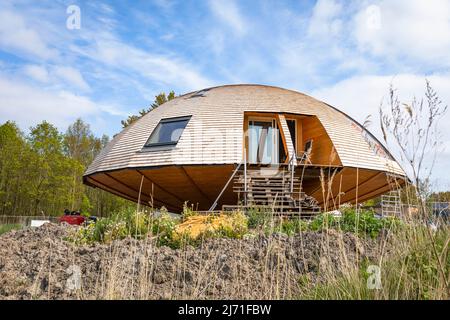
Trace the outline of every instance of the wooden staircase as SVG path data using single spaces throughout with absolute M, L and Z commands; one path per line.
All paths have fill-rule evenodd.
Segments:
M 234 179 L 233 191 L 237 193 L 242 204 L 239 208 L 265 207 L 279 214 L 309 216 L 317 214 L 320 210 L 316 200 L 312 197 L 307 195 L 302 191 L 300 177 L 292 176 L 290 171 L 283 169 L 275 169 L 262 167 L 254 169 L 247 169 L 246 175 L 242 169 L 237 173 Z M 231 209 L 232 206 L 224 206 L 224 210 Z

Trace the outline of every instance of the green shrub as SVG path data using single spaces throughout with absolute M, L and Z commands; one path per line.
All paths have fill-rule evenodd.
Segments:
M 332 228 L 336 228 L 338 225 L 338 218 L 337 218 L 330 214 L 325 213 L 317 216 L 309 224 L 308 228 L 312 231 L 319 231 L 325 229 Z
M 183 205 L 183 210 L 181 214 L 182 218 L 183 222 L 184 221 L 188 218 L 197 214 L 193 208 L 193 205 L 189 206 L 187 200 Z
M 322 214 L 316 217 L 309 225 L 309 229 L 313 231 L 320 231 L 320 230 L 332 228 L 346 232 L 350 232 L 355 233 L 361 236 L 368 236 L 373 238 L 377 237 L 382 229 L 396 229 L 402 225 L 398 218 L 392 217 L 377 218 L 372 210 L 360 210 L 358 211 L 353 208 L 346 208 L 342 210 L 342 217 L 337 217 L 330 214 Z
M 174 218 L 164 209 L 162 209 L 159 216 L 156 218 L 152 219 L 151 224 L 151 230 L 153 235 L 157 236 L 158 245 L 165 245 L 174 248 L 181 246 L 182 239 L 175 238 L 175 226 L 179 223 L 178 219 Z
M 128 236 L 139 239 L 144 237 L 150 232 L 150 220 L 148 215 L 142 212 L 137 212 L 133 210 L 127 210 L 113 215 L 110 217 L 99 218 L 96 223 L 91 223 L 86 226 L 83 226 L 79 228 L 72 234 L 67 237 L 68 240 L 77 244 L 90 244 L 96 242 L 102 242 L 107 243 L 114 240 L 126 238 Z
M 92 244 L 96 242 L 107 243 L 118 239 L 122 239 L 129 236 L 134 238 L 141 239 L 148 235 L 149 233 L 156 237 L 157 244 L 161 246 L 164 245 L 174 248 L 178 248 L 188 245 L 197 245 L 202 239 L 209 238 L 225 237 L 232 238 L 242 238 L 247 231 L 247 217 L 241 212 L 235 212 L 225 215 L 221 221 L 219 227 L 208 229 L 198 237 L 193 238 L 189 232 L 177 232 L 177 226 L 180 222 L 179 218 L 172 217 L 165 208 L 162 208 L 159 215 L 155 217 L 142 212 L 136 212 L 132 210 L 122 212 L 106 218 L 100 218 L 97 222 L 78 228 L 71 234 L 66 239 L 80 245 Z M 185 206 L 183 219 L 187 220 L 189 216 L 194 216 L 195 212 Z M 215 217 L 210 217 L 211 221 Z
M 340 226 L 343 231 L 351 232 L 355 233 L 359 235 L 367 235 L 374 238 L 376 237 L 383 227 L 383 223 L 382 219 L 376 218 L 374 212 L 366 210 L 362 210 L 358 212 L 353 209 L 347 209 L 342 212 L 342 216 Z
M 254 207 L 252 208 L 251 208 L 246 212 L 248 220 L 248 228 L 252 229 L 263 228 L 270 224 L 270 223 L 272 219 L 272 215 L 270 211 L 266 208 Z
M 75 244 L 80 245 L 84 245 L 93 243 L 95 238 L 94 234 L 95 230 L 95 225 L 93 224 L 86 225 L 88 226 L 78 228 L 75 232 L 73 232 L 64 239 L 71 242 Z
M 220 224 L 219 228 L 208 233 L 208 234 L 203 236 L 203 238 L 208 237 L 224 237 L 229 238 L 240 239 L 247 233 L 248 229 L 248 219 L 245 214 L 240 211 L 235 211 L 230 214 L 229 213 L 227 218 L 224 222 Z
M 288 219 L 282 220 L 282 221 L 280 225 L 280 231 L 288 235 L 293 235 L 299 233 L 308 229 L 308 225 L 307 222 L 299 218 L 290 218 L 292 219 Z

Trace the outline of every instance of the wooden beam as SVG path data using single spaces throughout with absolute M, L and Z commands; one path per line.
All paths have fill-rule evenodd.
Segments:
M 102 186 L 102 188 L 110 190 L 113 193 L 119 196 L 127 199 L 131 201 L 136 202 L 135 198 L 113 187 L 105 185 L 105 184 L 90 176 L 90 177 L 87 178 L 95 182 L 95 184 Z
M 382 174 L 384 174 L 384 172 L 379 172 L 375 174 L 367 179 L 363 182 L 352 188 L 346 191 L 344 191 L 344 197 L 345 195 L 346 194 L 352 192 L 358 188 L 360 188 L 364 185 L 375 179 Z
M 375 197 L 384 193 L 387 191 L 391 190 L 391 187 L 388 183 L 376 189 L 368 192 L 362 195 L 358 196 L 358 202 L 367 200 L 368 199 Z M 349 201 L 353 201 L 356 200 L 356 196 L 355 198 L 349 200 Z
M 329 170 L 334 170 L 335 173 L 333 174 L 332 172 L 328 171 L 328 175 L 329 179 L 325 181 L 325 183 L 329 182 L 332 175 L 333 176 L 334 174 L 333 181 L 336 178 L 339 173 L 341 176 L 344 172 L 345 167 L 343 170 L 341 167 L 331 167 L 330 165 Z M 322 191 L 323 194 L 321 179 L 320 181 L 320 175 L 318 179 L 319 181 L 319 186 L 312 191 L 309 195 L 316 197 L 313 195 L 320 191 Z M 324 170 L 324 174 L 326 174 L 325 172 Z M 322 168 L 321 169 L 322 171 Z M 330 174 L 331 172 L 331 175 Z
M 184 200 L 180 198 L 175 194 L 162 187 L 162 186 L 157 183 L 153 181 L 142 172 L 140 170 L 136 170 L 139 174 L 143 175 L 145 179 L 152 183 L 160 189 L 166 193 L 170 195 L 176 199 L 181 203 L 183 204 L 184 202 Z
M 193 179 L 188 173 L 184 167 L 185 166 L 182 166 L 180 167 L 190 182 L 194 187 L 204 198 L 210 202 L 212 202 L 212 201 L 209 197 L 209 196 L 205 194 L 201 188 L 197 185 Z
M 127 184 L 121 181 L 115 177 L 108 173 L 103 173 L 111 179 L 124 186 L 129 189 L 138 194 L 138 196 L 140 195 L 140 191 L 135 189 Z
M 108 190 L 112 193 L 118 196 L 126 199 L 133 202 L 137 202 L 137 199 L 115 188 L 108 186 L 103 183 L 92 177 L 88 177 L 88 179 L 90 179 L 95 182 L 95 183 L 103 187 L 101 188 Z M 168 209 L 172 210 L 176 212 L 178 209 L 157 199 L 154 199 L 154 202 L 158 202 L 160 206 L 164 206 Z
M 151 197 L 146 195 L 146 194 L 141 193 L 137 190 L 123 182 L 119 180 L 110 174 L 108 173 L 106 173 L 104 174 L 118 183 L 137 193 L 137 195 L 141 194 L 141 195 L 146 197 L 149 200 L 151 200 Z M 164 202 L 154 197 L 153 196 L 153 201 L 155 201 L 155 200 L 166 206 L 166 207 L 171 206 L 174 208 L 176 208 L 175 207 Z M 134 201 L 137 202 L 137 199 Z
M 387 185 L 383 187 L 373 191 L 367 193 L 363 195 L 358 197 L 358 202 L 362 201 L 361 202 L 371 198 L 375 197 L 384 193 L 392 189 L 389 187 L 391 186 Z M 357 198 L 350 200 L 352 201 L 356 199 Z

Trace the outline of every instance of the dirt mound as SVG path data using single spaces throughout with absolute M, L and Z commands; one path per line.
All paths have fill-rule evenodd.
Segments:
M 198 248 L 190 247 L 174 250 L 170 248 L 156 246 L 154 239 L 137 240 L 129 238 L 106 245 L 76 246 L 64 240 L 69 227 L 52 224 L 47 224 L 39 228 L 14 231 L 0 236 L 0 298 L 5 299 L 163 299 L 185 298 L 190 299 L 263 299 L 294 298 L 298 292 L 301 278 L 314 283 L 320 280 L 324 270 L 344 271 L 348 268 L 356 268 L 357 262 L 374 254 L 376 243 L 363 241 L 351 234 L 344 234 L 331 230 L 327 232 L 308 232 L 291 237 L 282 234 L 250 236 L 243 240 L 229 239 L 207 239 Z

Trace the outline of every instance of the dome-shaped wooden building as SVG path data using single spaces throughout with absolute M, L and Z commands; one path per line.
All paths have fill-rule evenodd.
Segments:
M 180 96 L 155 109 L 125 129 L 113 139 L 89 167 L 83 181 L 88 185 L 100 188 L 128 199 L 157 207 L 164 206 L 174 212 L 179 212 L 186 200 L 193 204 L 200 210 L 209 210 L 220 194 L 217 205 L 235 205 L 252 200 L 257 203 L 258 196 L 267 200 L 267 193 L 281 201 L 287 196 L 301 201 L 303 194 L 315 198 L 320 206 L 329 209 L 346 202 L 359 202 L 378 196 L 403 183 L 406 174 L 384 146 L 369 132 L 353 119 L 331 106 L 301 93 L 276 87 L 261 85 L 226 85 L 201 90 Z M 231 183 L 227 184 L 238 166 L 240 171 Z

